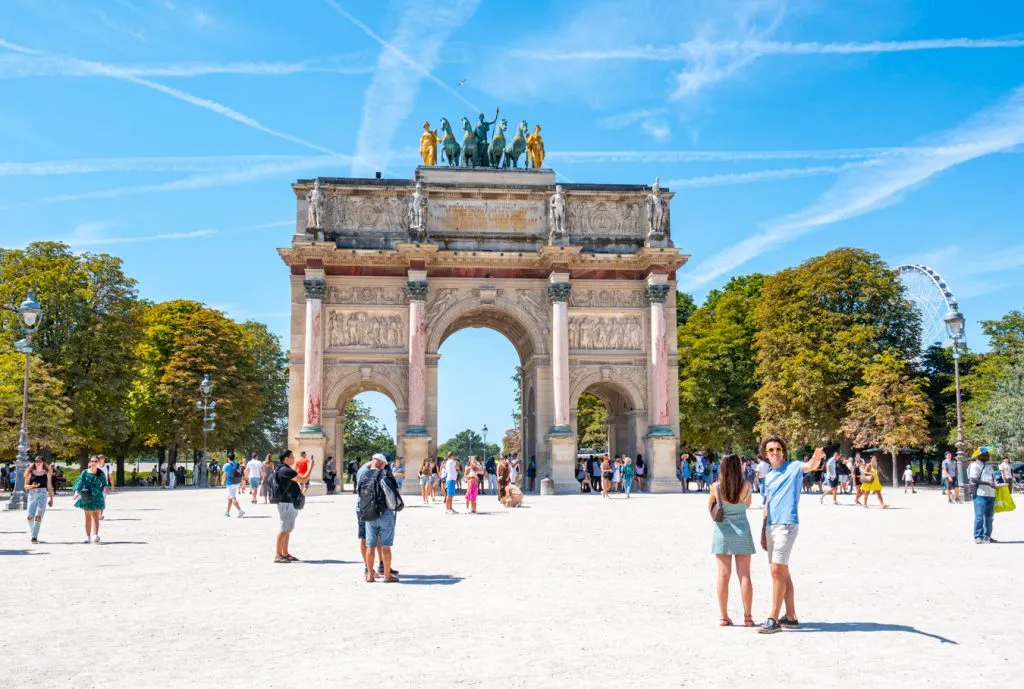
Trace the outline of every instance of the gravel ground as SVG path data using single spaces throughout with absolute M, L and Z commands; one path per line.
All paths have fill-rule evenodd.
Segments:
M 441 505 L 424 506 L 414 497 L 399 517 L 394 561 L 403 581 L 396 585 L 364 583 L 357 549 L 353 495 L 311 497 L 299 518 L 291 550 L 305 562 L 285 566 L 272 563 L 277 508 L 256 504 L 243 519 L 223 517 L 223 490 L 122 491 L 110 497 L 100 545 L 83 545 L 82 516 L 65 496 L 46 514 L 39 546 L 30 545 L 22 515 L 0 511 L 0 563 L 9 595 L 0 637 L 3 687 L 248 687 L 257 686 L 578 687 L 779 686 L 935 687 L 1012 685 L 1022 672 L 1024 604 L 1018 594 L 1024 563 L 1024 510 L 996 516 L 994 536 L 1002 543 L 976 546 L 971 536 L 972 508 L 948 504 L 936 489 L 909 495 L 887 490 L 893 510 L 819 504 L 817 495 L 803 497 L 801 530 L 792 562 L 802 629 L 764 637 L 747 628 L 719 628 L 710 547 L 711 524 L 702 495 L 528 497 L 524 508 L 508 511 L 484 496 L 479 515 L 445 515 Z M 771 596 L 765 554 L 754 559 L 755 618 L 763 619 Z M 732 618 L 743 619 L 735 585 Z M 761 513 L 749 512 L 756 534 Z

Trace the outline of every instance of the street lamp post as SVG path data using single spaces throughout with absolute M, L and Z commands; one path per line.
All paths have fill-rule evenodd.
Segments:
M 955 386 L 955 395 L 957 419 L 956 455 L 958 478 L 958 482 L 964 479 L 960 475 L 963 471 L 965 456 L 965 446 L 963 430 L 959 361 L 961 347 L 965 344 L 964 329 L 965 319 L 954 302 L 944 319 L 948 333 L 953 343 L 953 351 Z
M 202 399 L 197 401 L 196 405 L 203 415 L 203 446 L 201 462 L 202 469 L 197 472 L 194 467 L 193 476 L 193 482 L 195 486 L 201 485 L 200 480 L 206 478 L 207 434 L 215 429 L 216 423 L 216 414 L 214 410 L 216 406 L 216 402 L 210 399 L 212 392 L 213 385 L 209 378 L 208 374 L 205 374 L 199 386 Z
M 25 363 L 23 383 L 23 399 L 19 443 L 17 447 L 15 486 L 8 504 L 8 509 L 27 510 L 27 497 L 24 484 L 24 475 L 28 466 L 28 449 L 27 420 L 30 361 L 32 352 L 31 339 L 42 318 L 42 310 L 35 299 L 34 292 L 30 290 L 18 309 L 16 309 L 25 337 L 14 344 L 15 348 L 25 354 Z
M 483 441 L 483 447 L 482 454 L 485 462 L 486 461 L 487 445 L 487 441 L 486 443 L 487 437 L 488 429 L 485 423 L 482 429 Z

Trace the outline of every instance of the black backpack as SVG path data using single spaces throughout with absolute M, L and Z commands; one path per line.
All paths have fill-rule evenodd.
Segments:
M 378 519 L 387 508 L 386 499 L 381 482 L 384 472 L 378 469 L 371 469 L 358 484 L 358 493 L 357 514 L 360 520 L 365 522 Z
M 273 471 L 269 473 L 266 483 L 267 483 L 267 491 L 270 503 L 277 504 L 281 502 L 281 493 L 278 481 L 277 472 L 280 465 L 276 465 Z

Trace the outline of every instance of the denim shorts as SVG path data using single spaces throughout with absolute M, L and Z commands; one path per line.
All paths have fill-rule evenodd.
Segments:
M 377 519 L 365 523 L 366 541 L 368 547 L 389 546 L 393 546 L 395 531 L 395 512 L 388 510 Z
M 261 482 L 259 478 L 249 478 L 249 486 L 253 491 L 259 488 Z

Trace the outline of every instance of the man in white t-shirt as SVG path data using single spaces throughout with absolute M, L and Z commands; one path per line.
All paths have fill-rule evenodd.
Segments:
M 916 494 L 915 481 L 914 473 L 912 467 L 908 464 L 903 474 L 904 486 L 904 494 L 909 489 Z
M 256 504 L 258 491 L 261 483 L 262 465 L 256 453 L 252 453 L 251 458 L 247 464 L 245 470 L 247 483 L 250 488 L 252 498 L 251 500 L 252 504 Z
M 771 466 L 767 460 L 762 457 L 758 463 L 756 469 L 756 476 L 757 478 L 759 491 L 762 497 L 762 507 L 767 503 L 767 495 L 765 489 L 765 480 L 771 468 Z
M 455 457 L 454 452 L 449 452 L 444 466 L 442 479 L 445 483 L 445 500 L 446 514 L 457 514 L 453 507 L 453 501 L 456 491 L 457 483 L 459 475 L 459 464 Z
M 968 482 L 974 489 L 974 536 L 976 544 L 997 542 L 991 538 L 993 526 L 996 486 L 995 472 L 992 467 L 988 465 L 990 447 L 984 446 L 975 450 L 972 454 L 972 461 L 969 465 L 968 472 Z

